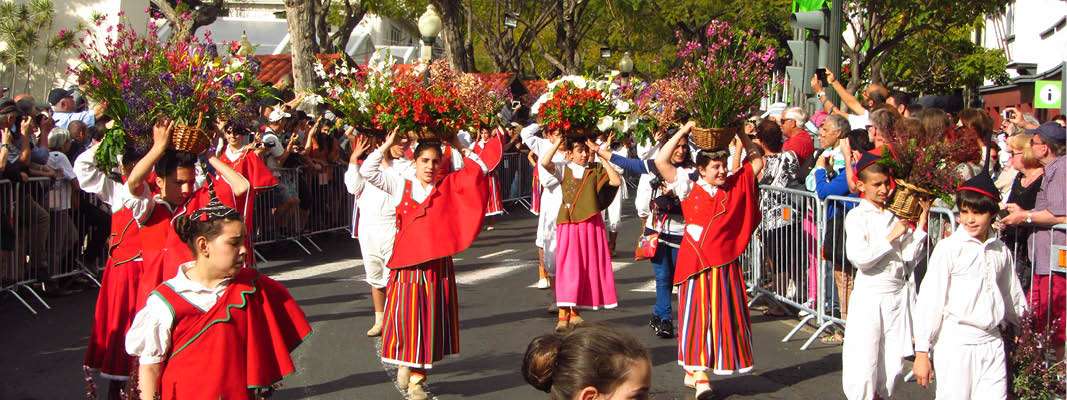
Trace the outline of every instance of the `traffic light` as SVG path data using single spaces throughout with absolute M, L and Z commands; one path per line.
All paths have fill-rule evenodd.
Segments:
M 828 66 L 829 52 L 829 33 L 830 15 L 829 10 L 825 8 L 821 10 L 792 13 L 790 26 L 795 29 L 794 40 L 786 41 L 793 56 L 794 66 L 788 66 L 786 69 L 793 87 L 801 90 L 803 94 L 808 95 L 815 94 L 810 86 L 810 81 L 817 68 L 824 68 Z

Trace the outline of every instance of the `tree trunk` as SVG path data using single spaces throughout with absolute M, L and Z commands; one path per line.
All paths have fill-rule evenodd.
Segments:
M 469 44 L 464 36 L 464 27 L 466 22 L 463 16 L 463 6 L 460 0 L 432 0 L 429 2 L 435 6 L 442 21 L 443 28 L 440 35 L 444 42 L 448 56 L 453 68 L 465 72 L 476 72 L 473 54 L 473 46 Z
M 315 39 L 314 53 L 331 53 L 335 52 L 329 37 L 329 25 L 327 22 L 327 16 L 329 12 L 330 4 L 330 0 L 314 0 L 314 17 Z
M 362 2 L 353 5 L 351 0 L 345 0 L 345 8 L 346 18 L 342 24 L 332 36 L 331 43 L 335 45 L 338 52 L 344 52 L 350 39 L 351 34 L 357 25 L 361 22 L 367 11 L 365 7 L 363 7 Z
M 314 24 L 315 0 L 285 0 L 286 16 L 290 37 L 292 60 L 294 93 L 313 91 L 317 86 L 313 68 L 315 61 L 315 33 Z

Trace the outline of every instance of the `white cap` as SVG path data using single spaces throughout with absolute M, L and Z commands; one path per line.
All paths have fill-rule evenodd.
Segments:
M 761 115 L 761 119 L 765 119 L 769 116 L 779 117 L 783 113 L 787 107 L 786 103 L 780 102 L 775 103 L 771 104 L 767 111 Z
M 281 120 L 293 116 L 289 113 L 285 112 L 279 107 L 274 109 L 269 115 L 268 119 L 271 123 L 280 121 Z

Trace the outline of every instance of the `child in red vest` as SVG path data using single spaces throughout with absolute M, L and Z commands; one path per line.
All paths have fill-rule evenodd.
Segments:
M 241 213 L 221 203 L 211 190 L 209 204 L 189 214 L 175 217 L 174 227 L 178 236 L 195 256 L 195 261 L 181 264 L 176 274 L 152 291 L 144 307 L 137 314 L 126 338 L 126 351 L 140 360 L 138 386 L 143 399 L 153 399 L 158 392 L 164 400 L 198 398 L 251 399 L 259 389 L 270 390 L 273 384 L 295 370 L 289 353 L 310 334 L 310 328 L 303 313 L 283 286 L 253 269 L 245 268 L 246 232 Z

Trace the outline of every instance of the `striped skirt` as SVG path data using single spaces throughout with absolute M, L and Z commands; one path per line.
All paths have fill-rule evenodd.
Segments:
M 489 195 L 486 207 L 485 216 L 491 216 L 501 214 L 503 214 L 502 195 L 497 171 L 493 171 L 488 174 Z
M 729 375 L 749 372 L 753 367 L 753 358 L 751 348 L 751 334 L 746 292 L 740 267 L 736 262 L 721 267 L 709 269 L 692 277 L 679 285 L 679 306 L 678 359 L 683 368 L 690 371 L 710 370 L 717 375 Z
M 431 368 L 434 361 L 440 360 L 445 356 L 459 353 L 458 305 L 453 263 L 451 257 L 445 257 L 414 266 L 390 271 L 382 335 L 382 362 L 417 368 Z
M 537 171 L 535 169 L 532 179 L 532 192 L 530 210 L 534 215 L 539 215 L 541 206 L 541 184 L 540 184 Z

